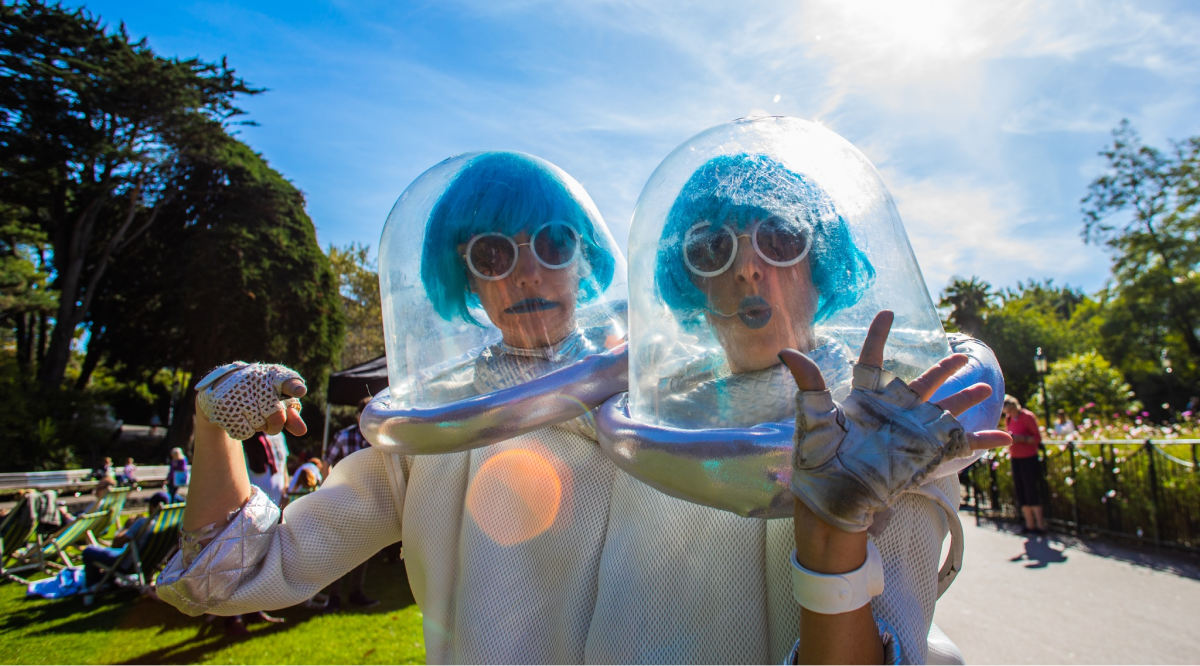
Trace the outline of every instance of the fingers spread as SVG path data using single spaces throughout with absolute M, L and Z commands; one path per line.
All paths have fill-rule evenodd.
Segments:
M 824 390 L 826 386 L 819 368 L 816 363 L 806 356 L 795 349 L 785 349 L 779 354 L 779 358 L 791 372 L 798 388 L 802 391 L 819 391 Z
M 878 368 L 883 366 L 885 345 L 895 316 L 891 311 L 883 310 L 878 313 L 870 326 L 858 361 L 865 365 Z
M 302 379 L 296 378 L 285 380 L 281 386 L 281 392 L 288 396 L 298 398 L 306 395 L 307 389 Z
M 964 354 L 953 354 L 940 361 L 908 385 L 917 392 L 923 401 L 928 401 L 942 384 L 969 363 L 969 358 Z
M 1012 439 L 1009 433 L 997 430 L 983 431 L 973 433 L 967 433 L 967 438 L 972 450 L 979 450 L 997 448 L 1012 445 Z
M 968 409 L 978 404 L 989 397 L 992 393 L 991 387 L 984 383 L 977 383 L 950 396 L 940 401 L 937 406 L 949 412 L 957 418 Z
M 307 427 L 300 415 L 293 409 L 290 408 L 286 410 L 286 422 L 285 426 L 288 432 L 296 436 L 303 436 L 307 431 Z
M 286 417 L 283 409 L 281 408 L 267 417 L 264 432 L 269 435 L 274 435 L 281 432 L 286 422 Z

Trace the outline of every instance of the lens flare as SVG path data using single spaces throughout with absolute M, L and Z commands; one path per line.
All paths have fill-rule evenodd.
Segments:
M 483 463 L 467 490 L 466 507 L 475 522 L 486 535 L 498 544 L 504 546 L 514 545 L 530 540 L 543 533 L 553 525 L 558 515 L 563 493 L 562 482 L 554 467 L 544 456 L 527 449 L 511 449 L 496 454 Z

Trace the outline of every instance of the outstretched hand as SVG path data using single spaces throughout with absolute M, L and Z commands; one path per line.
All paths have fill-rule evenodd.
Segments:
M 921 402 L 927 402 L 942 384 L 967 365 L 969 358 L 963 354 L 952 354 L 936 364 L 907 385 L 920 396 Z M 884 360 L 884 351 L 894 318 L 892 311 L 884 310 L 877 314 L 870 327 L 859 358 L 859 363 L 874 368 L 882 368 Z M 780 358 L 789 370 L 801 391 L 821 391 L 827 388 L 817 364 L 798 350 L 786 349 L 780 353 Z M 979 383 L 960 391 L 934 404 L 956 417 L 990 397 L 992 393 L 991 387 L 984 383 Z M 996 430 L 965 433 L 972 450 L 990 449 L 1010 445 L 1013 440 L 1008 433 Z

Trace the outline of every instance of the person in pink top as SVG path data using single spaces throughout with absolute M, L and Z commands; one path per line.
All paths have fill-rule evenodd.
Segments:
M 1040 494 L 1040 468 L 1038 458 L 1038 450 L 1042 440 L 1037 419 L 1031 411 L 1024 409 L 1016 398 L 1006 394 L 1004 402 L 1004 412 L 1007 417 L 1007 430 L 1012 437 L 1013 442 L 1010 448 L 1014 486 L 1017 502 L 1021 508 L 1025 523 L 1025 532 L 1041 535 L 1045 532 L 1044 517 Z

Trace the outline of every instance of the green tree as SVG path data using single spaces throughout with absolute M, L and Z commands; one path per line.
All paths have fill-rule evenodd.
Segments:
M 263 360 L 288 364 L 303 374 L 311 390 L 304 402 L 323 407 L 323 388 L 330 368 L 340 356 L 345 331 L 337 281 L 328 259 L 320 248 L 301 193 L 248 147 L 230 137 L 205 150 L 191 149 L 180 163 L 187 184 L 163 214 L 163 220 L 131 246 L 130 260 L 115 267 L 94 326 L 103 330 L 103 355 L 129 377 L 149 377 L 165 366 L 190 373 L 190 380 L 177 401 L 169 441 L 178 446 L 190 438 L 195 383 L 215 366 L 235 360 Z
M 1038 382 L 1033 360 L 1038 347 L 1051 361 L 1094 348 L 1097 337 L 1094 302 L 1077 289 L 1056 286 L 1052 280 L 1020 282 L 1014 288 L 992 291 L 989 284 L 974 276 L 969 281 L 956 277 L 942 293 L 940 306 L 951 308 L 946 326 L 968 332 L 988 344 L 996 354 L 1004 373 L 1007 392 L 1025 400 L 1035 392 Z
M 1175 370 L 1194 382 L 1200 357 L 1200 284 L 1196 273 L 1200 260 L 1200 136 L 1174 145 L 1168 152 L 1144 145 L 1128 121 L 1123 121 L 1113 132 L 1113 144 L 1100 153 L 1108 161 L 1106 171 L 1092 182 L 1081 206 L 1084 214 L 1083 236 L 1087 242 L 1107 246 L 1112 258 L 1113 284 L 1106 299 L 1113 307 L 1112 321 L 1136 329 L 1122 333 L 1109 327 L 1111 332 L 1126 340 L 1137 339 L 1139 344 L 1122 348 L 1120 366 L 1156 367 L 1163 349 L 1168 349 L 1175 360 Z
M 340 287 L 341 303 L 346 325 L 346 338 L 341 357 L 341 368 L 347 368 L 377 358 L 385 353 L 378 274 L 376 265 L 370 255 L 370 246 L 352 243 L 342 248 L 330 245 L 328 255 Z
M 57 306 L 57 295 L 49 286 L 49 273 L 46 260 L 46 244 L 44 234 L 21 224 L 9 208 L 0 203 L 0 316 L 5 326 L 5 333 L 10 332 L 15 348 L 17 362 L 22 375 L 27 375 L 35 362 L 44 355 L 48 318 Z
M 939 303 L 939 307 L 950 309 L 947 321 L 960 331 L 972 336 L 977 337 L 982 333 L 985 317 L 992 304 L 992 290 L 990 284 L 973 275 L 968 281 L 955 276 L 949 285 L 943 290 Z
M 1053 363 L 1045 379 L 1047 397 L 1054 409 L 1064 409 L 1073 414 L 1085 411 L 1106 418 L 1115 413 L 1123 414 L 1130 410 L 1141 410 L 1141 404 L 1136 401 L 1133 391 L 1120 372 L 1096 351 L 1070 355 Z M 1030 409 L 1042 410 L 1040 394 L 1035 394 Z
M 123 27 L 111 32 L 91 14 L 36 0 L 0 4 L 0 201 L 23 212 L 18 221 L 26 228 L 43 230 L 51 245 L 55 288 L 62 294 L 53 317 L 54 326 L 37 376 L 45 388 L 58 387 L 64 379 L 78 325 L 86 323 L 111 265 L 127 256 L 130 245 L 160 220 L 161 214 L 178 196 L 185 148 L 224 137 L 226 124 L 241 111 L 232 103 L 237 95 L 255 93 L 226 64 L 158 57 L 144 41 L 132 41 Z

